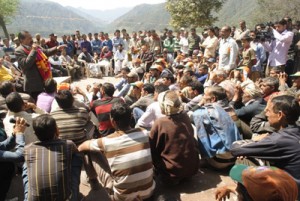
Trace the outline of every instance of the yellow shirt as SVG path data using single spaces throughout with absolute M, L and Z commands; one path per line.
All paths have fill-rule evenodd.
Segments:
M 1 66 L 0 69 L 0 79 L 1 83 L 3 81 L 9 81 L 13 80 L 13 78 L 7 69 L 3 66 Z

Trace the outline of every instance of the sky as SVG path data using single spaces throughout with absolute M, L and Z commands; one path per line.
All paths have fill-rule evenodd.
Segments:
M 58 3 L 64 6 L 82 7 L 83 8 L 89 9 L 106 10 L 123 7 L 133 7 L 137 5 L 146 3 L 149 4 L 156 4 L 165 2 L 167 0 L 48 0 L 50 1 Z

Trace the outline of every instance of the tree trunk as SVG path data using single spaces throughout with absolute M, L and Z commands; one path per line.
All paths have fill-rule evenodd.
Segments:
M 2 28 L 5 35 L 5 37 L 9 39 L 9 36 L 6 26 L 3 16 L 0 16 L 0 25 Z

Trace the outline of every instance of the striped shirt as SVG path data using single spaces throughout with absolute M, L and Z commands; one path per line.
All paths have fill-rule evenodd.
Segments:
M 60 139 L 71 140 L 78 146 L 79 145 L 87 139 L 86 136 L 84 129 L 87 124 L 89 120 L 89 115 L 86 109 L 82 108 L 72 107 L 73 108 L 63 109 L 60 108 L 52 112 L 51 111 L 51 116 L 56 120 L 57 126 L 59 130 L 59 137 Z
M 153 177 L 152 161 L 148 135 L 146 130 L 138 129 L 133 129 L 125 133 L 122 131 L 118 131 L 108 136 L 92 141 L 91 150 L 99 150 L 103 151 L 108 161 L 114 181 L 113 192 L 114 190 L 114 197 L 118 200 L 134 200 L 134 198 L 140 198 L 145 199 L 151 196 L 155 187 L 155 183 Z
M 93 101 L 91 104 L 91 110 L 94 112 L 98 119 L 99 125 L 99 131 L 102 136 L 105 136 L 110 134 L 114 132 L 114 130 L 110 120 L 110 115 L 111 109 L 113 104 L 119 102 L 124 103 L 123 99 L 116 97 L 105 97 L 100 100 Z
M 24 157 L 25 155 L 25 166 L 27 167 L 27 171 L 25 171 L 25 176 L 27 173 L 28 181 L 28 201 L 57 200 L 61 200 L 61 201 L 69 199 L 71 195 L 71 172 L 72 154 L 76 152 L 77 149 L 74 143 L 70 141 L 60 140 L 53 140 L 45 142 L 37 142 L 27 145 L 25 148 Z

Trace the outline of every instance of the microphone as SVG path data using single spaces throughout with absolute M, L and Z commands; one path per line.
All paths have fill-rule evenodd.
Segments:
M 15 124 L 16 123 L 16 119 L 14 118 L 12 118 L 8 121 L 11 123 Z M 28 127 L 30 127 L 30 125 L 28 123 L 24 124 Z

